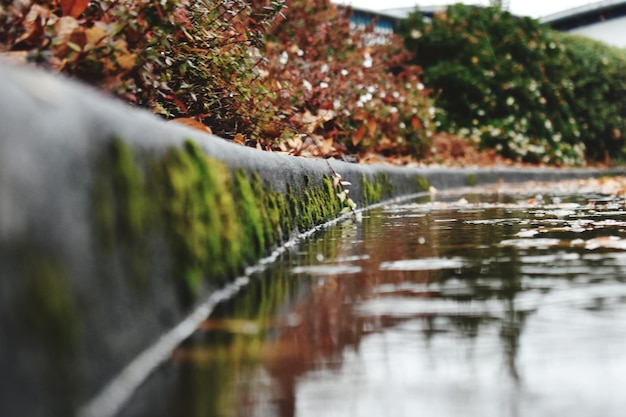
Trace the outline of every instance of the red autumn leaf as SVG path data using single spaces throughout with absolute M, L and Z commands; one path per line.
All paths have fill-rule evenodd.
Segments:
M 60 0 L 61 9 L 64 16 L 71 16 L 76 18 L 81 15 L 88 5 L 90 0 Z

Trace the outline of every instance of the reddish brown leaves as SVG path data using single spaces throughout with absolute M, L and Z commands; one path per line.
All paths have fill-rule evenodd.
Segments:
M 60 0 L 60 3 L 63 16 L 70 16 L 76 18 L 81 15 L 88 5 L 90 0 Z

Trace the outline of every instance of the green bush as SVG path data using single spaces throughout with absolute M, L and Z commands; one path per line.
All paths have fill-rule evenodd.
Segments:
M 415 53 L 415 61 L 424 68 L 424 82 L 437 92 L 439 128 L 477 139 L 483 147 L 495 148 L 504 155 L 518 160 L 568 165 L 584 164 L 587 155 L 595 159 L 603 156 L 604 150 L 614 152 L 622 147 L 624 96 L 624 74 L 623 53 L 582 38 L 569 37 L 554 31 L 531 18 L 518 17 L 494 7 L 482 8 L 454 5 L 425 22 L 418 10 L 399 25 L 399 33 L 404 37 L 406 47 Z
M 597 160 L 612 158 L 624 159 L 622 154 L 625 142 L 626 128 L 626 51 L 605 44 L 585 37 L 568 34 L 559 34 L 558 39 L 564 45 L 569 61 L 570 78 L 574 87 L 574 100 L 569 104 L 574 116 L 581 126 L 581 139 L 586 145 L 588 158 Z

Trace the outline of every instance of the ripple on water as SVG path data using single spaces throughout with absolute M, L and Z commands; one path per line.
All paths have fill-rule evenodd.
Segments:
M 456 269 L 464 267 L 466 263 L 465 259 L 460 257 L 445 258 L 441 258 L 431 257 L 433 258 L 409 259 L 386 262 L 382 262 L 379 267 L 380 270 L 411 271 L 442 270 L 445 269 Z
M 357 274 L 361 272 L 362 268 L 358 266 L 352 265 L 312 265 L 308 266 L 299 266 L 291 269 L 292 274 L 306 274 L 315 276 L 338 275 Z

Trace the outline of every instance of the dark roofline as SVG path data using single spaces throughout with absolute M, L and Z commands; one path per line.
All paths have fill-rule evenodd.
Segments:
M 620 17 L 626 16 L 626 1 L 622 0 L 605 0 L 599 2 L 571 9 L 561 12 L 546 16 L 540 19 L 542 23 L 548 24 L 553 28 L 558 30 L 565 31 L 584 26 Z

